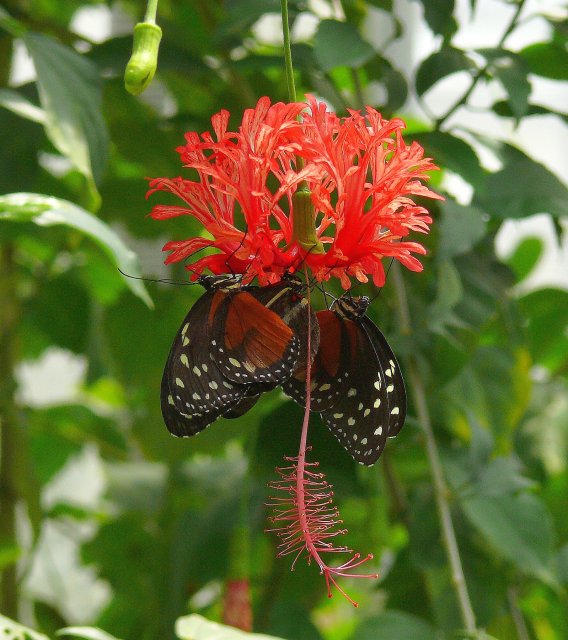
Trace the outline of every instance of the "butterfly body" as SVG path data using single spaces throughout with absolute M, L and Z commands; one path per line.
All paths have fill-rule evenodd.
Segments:
M 394 355 L 384 336 L 366 314 L 369 302 L 368 298 L 343 298 L 335 301 L 330 310 L 321 311 L 317 313 L 321 333 L 319 349 L 315 357 L 311 377 L 311 409 L 320 413 L 323 420 L 334 435 L 355 460 L 366 465 L 371 465 L 378 459 L 384 448 L 387 437 L 395 437 L 403 426 L 406 413 L 406 394 L 401 371 Z M 306 403 L 305 374 L 292 376 L 283 386 L 285 392 L 302 405 Z

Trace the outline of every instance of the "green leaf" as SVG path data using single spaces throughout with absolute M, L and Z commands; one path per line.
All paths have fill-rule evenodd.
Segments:
M 452 200 L 448 199 L 440 204 L 442 219 L 439 225 L 439 232 L 440 236 L 438 250 L 438 258 L 445 259 L 469 252 L 478 241 L 485 236 L 487 226 L 485 221 L 483 212 L 478 208 L 471 206 L 463 206 Z
M 371 45 L 362 39 L 356 27 L 351 24 L 334 20 L 323 20 L 320 24 L 314 39 L 314 53 L 319 66 L 325 71 L 329 71 L 339 66 L 345 66 L 357 68 L 363 65 L 375 55 L 375 51 Z
M 463 51 L 450 46 L 448 46 L 432 54 L 421 63 L 416 75 L 415 85 L 417 91 L 420 96 L 441 79 L 454 73 L 462 71 L 468 71 L 475 68 L 475 66 Z
M 7 89 L 0 89 L 0 105 L 18 115 L 31 121 L 44 125 L 46 124 L 47 119 L 45 111 L 30 102 L 25 98 L 15 91 Z
M 523 572 L 533 575 L 550 584 L 555 584 L 555 579 L 551 569 L 553 557 L 553 533 L 551 519 L 542 502 L 533 495 L 523 494 L 516 496 L 507 495 L 495 496 L 474 496 L 461 499 L 461 505 L 468 518 L 501 557 L 508 560 Z
M 75 638 L 82 638 L 86 640 L 120 640 L 115 637 L 100 629 L 95 627 L 66 627 L 57 631 L 56 635 L 61 636 L 71 636 Z
M 108 133 L 102 113 L 101 83 L 97 67 L 88 60 L 48 36 L 27 32 L 23 38 L 25 44 L 33 60 L 37 75 L 37 82 L 40 101 L 46 116 L 45 130 L 49 138 L 56 148 L 64 155 L 92 182 L 99 184 L 107 162 L 108 142 Z
M 488 176 L 486 182 L 485 189 L 476 193 L 476 203 L 493 216 L 498 219 L 527 217 L 537 213 L 548 213 L 554 216 L 568 216 L 568 189 L 557 177 L 542 165 L 530 158 L 517 148 L 507 145 L 502 150 L 504 166 L 501 170 Z
M 553 370 L 562 366 L 568 356 L 568 337 L 567 333 L 568 321 L 568 292 L 558 289 L 547 288 L 530 293 L 520 298 L 519 303 L 527 322 L 528 346 L 531 354 L 536 362 Z
M 453 16 L 455 0 L 420 0 L 423 6 L 425 19 L 434 34 L 442 35 L 447 38 L 454 34 L 457 29 L 457 24 Z
M 0 614 L 0 637 L 4 640 L 48 640 L 50 639 L 46 636 L 20 624 Z
M 403 639 L 422 640 L 437 640 L 439 635 L 435 628 L 425 621 L 418 617 L 402 611 L 396 611 L 387 611 L 379 615 L 365 620 L 357 629 L 356 640 L 399 640 Z
M 477 190 L 481 189 L 484 183 L 485 175 L 480 165 L 478 157 L 471 147 L 463 140 L 444 132 L 426 132 L 413 134 L 409 138 L 417 141 L 426 149 L 426 155 L 433 157 L 440 166 L 447 168 L 459 175 Z
M 365 65 L 364 69 L 368 76 L 369 80 L 373 80 L 383 85 L 387 93 L 388 97 L 386 103 L 382 105 L 381 110 L 385 112 L 393 113 L 402 107 L 406 100 L 408 93 L 408 88 L 406 80 L 403 74 L 391 65 L 389 61 L 379 56 L 375 56 Z
M 534 269 L 541 258 L 544 248 L 543 241 L 537 237 L 527 237 L 520 242 L 511 256 L 505 261 L 514 272 L 519 282 L 525 279 Z
M 181 617 L 176 622 L 175 630 L 177 637 L 183 640 L 282 640 L 273 636 L 269 636 L 264 634 L 252 634 L 241 631 L 231 627 L 212 622 L 201 616 L 193 613 L 192 615 Z
M 528 68 L 522 57 L 518 55 L 502 49 L 481 49 L 477 51 L 488 60 L 489 66 L 489 72 L 493 74 L 499 81 L 507 92 L 509 99 L 509 103 L 514 114 L 517 119 L 522 118 L 528 111 L 528 101 L 531 91 L 531 86 L 527 78 Z
M 136 254 L 127 247 L 118 236 L 107 224 L 73 203 L 60 199 L 39 194 L 25 193 L 14 193 L 0 197 L 0 220 L 9 220 L 19 222 L 33 222 L 40 226 L 63 225 L 81 231 L 97 242 L 110 256 L 122 271 L 134 277 L 140 277 L 139 261 Z M 153 304 L 143 284 L 140 280 L 120 276 L 135 295 L 142 299 L 148 307 L 152 308 Z
M 557 80 L 568 80 L 568 53 L 565 48 L 554 42 L 543 42 L 530 45 L 521 50 L 519 54 L 523 59 L 527 65 L 530 72 L 536 75 Z

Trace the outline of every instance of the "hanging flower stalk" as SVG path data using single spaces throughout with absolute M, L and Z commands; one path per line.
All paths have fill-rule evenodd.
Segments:
M 311 405 L 311 364 L 308 360 L 306 368 L 306 407 L 304 415 L 298 456 L 284 458 L 290 465 L 276 469 L 282 480 L 270 482 L 269 487 L 285 494 L 271 497 L 271 502 L 267 505 L 274 508 L 274 514 L 270 519 L 275 527 L 267 530 L 276 532 L 280 540 L 278 557 L 293 555 L 292 571 L 300 557 L 306 557 L 308 564 L 315 561 L 326 581 L 328 597 L 332 597 L 332 585 L 355 606 L 359 604 L 351 598 L 337 582 L 338 577 L 365 578 L 379 578 L 377 573 L 365 574 L 351 572 L 374 557 L 371 553 L 364 557 L 345 546 L 334 546 L 334 538 L 347 533 L 346 529 L 339 527 L 342 523 L 338 509 L 333 503 L 333 488 L 319 469 L 319 462 L 308 462 L 305 457 L 310 448 L 307 444 L 308 429 Z M 331 567 L 324 558 L 326 554 L 350 554 L 351 558 L 336 567 Z M 310 333 L 308 329 L 308 344 L 310 341 Z

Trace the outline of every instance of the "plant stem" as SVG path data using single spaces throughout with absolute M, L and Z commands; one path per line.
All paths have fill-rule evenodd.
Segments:
M 0 417 L 1 434 L 0 438 L 0 542 L 7 545 L 16 545 L 15 514 L 17 499 L 17 492 L 15 479 L 18 472 L 16 461 L 16 410 L 14 402 L 14 396 L 16 385 L 13 375 L 17 342 L 16 338 L 19 316 L 15 287 L 15 268 L 13 258 L 13 247 L 9 245 L 0 246 L 0 272 L 2 276 L 0 283 L 0 406 L 2 410 Z M 18 596 L 16 564 L 9 564 L 2 572 L 0 586 L 0 609 L 7 617 L 17 618 Z
M 490 63 L 486 63 L 475 75 L 470 86 L 460 99 L 450 108 L 446 114 L 437 119 L 434 127 L 437 132 L 441 127 L 457 110 L 467 102 L 481 78 L 485 77 L 490 67 Z M 516 26 L 519 16 L 523 9 L 526 0 L 520 0 L 516 10 L 512 17 L 510 22 L 507 28 L 503 34 L 496 48 L 501 48 L 507 38 Z
M 147 7 L 145 15 L 144 22 L 152 24 L 156 24 L 156 18 L 157 12 L 158 0 L 148 0 Z
M 288 6 L 287 0 L 281 0 L 282 27 L 283 31 L 284 47 L 284 54 L 288 94 L 290 102 L 296 102 L 296 93 L 293 70 L 291 50 L 290 35 L 289 23 Z
M 452 581 L 456 594 L 464 627 L 470 633 L 476 631 L 475 615 L 471 603 L 463 570 L 448 498 L 450 494 L 444 478 L 443 471 L 438 449 L 433 430 L 426 398 L 426 392 L 414 358 L 409 357 L 407 369 L 409 376 L 410 388 L 413 394 L 419 421 L 421 425 L 425 436 L 427 453 L 432 473 L 435 496 L 442 532 L 443 541 L 451 572 Z M 412 333 L 410 314 L 404 281 L 401 272 L 399 264 L 395 263 L 392 270 L 393 277 L 397 293 L 397 309 L 402 333 L 408 335 Z

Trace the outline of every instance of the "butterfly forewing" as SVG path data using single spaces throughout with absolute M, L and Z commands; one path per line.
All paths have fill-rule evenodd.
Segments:
M 282 283 L 260 288 L 252 287 L 245 291 L 228 296 L 212 319 L 213 349 L 223 373 L 229 379 L 239 384 L 262 383 L 268 388 L 273 387 L 287 379 L 305 357 L 307 350 L 307 320 L 308 308 L 313 318 L 312 341 L 316 343 L 313 352 L 317 349 L 318 330 L 315 318 L 305 299 L 298 295 L 288 283 Z

